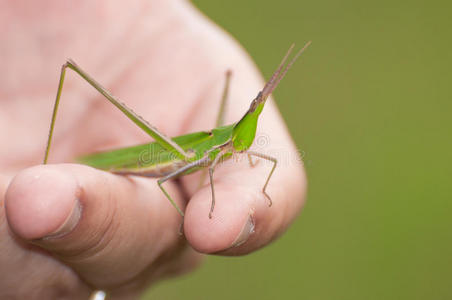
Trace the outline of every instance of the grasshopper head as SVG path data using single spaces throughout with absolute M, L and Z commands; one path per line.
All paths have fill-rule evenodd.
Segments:
M 308 42 L 294 57 L 287 65 L 285 65 L 288 57 L 293 49 L 294 45 L 291 46 L 275 72 L 265 85 L 262 91 L 259 92 L 255 99 L 251 103 L 250 107 L 240 121 L 235 124 L 232 135 L 232 141 L 234 149 L 239 152 L 247 150 L 250 147 L 254 140 L 256 132 L 258 118 L 263 109 L 266 101 L 298 57 L 302 54 L 305 49 L 309 46 L 311 42 Z

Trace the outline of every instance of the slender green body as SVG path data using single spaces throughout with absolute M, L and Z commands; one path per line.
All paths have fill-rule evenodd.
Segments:
M 77 162 L 97 168 L 115 173 L 124 174 L 133 174 L 151 177 L 161 177 L 169 174 L 191 162 L 196 161 L 202 158 L 206 152 L 212 149 L 216 146 L 224 144 L 231 139 L 233 130 L 233 125 L 216 128 L 209 132 L 205 131 L 197 132 L 179 136 L 171 139 L 176 143 L 186 152 L 195 152 L 192 158 L 186 160 L 178 158 L 174 152 L 167 150 L 157 142 L 123 148 L 106 152 L 96 153 L 77 158 Z M 197 168 L 193 168 L 183 173 L 185 175 L 206 167 L 200 166 Z M 219 150 L 210 152 L 212 161 L 219 152 Z
M 217 127 L 211 130 L 192 133 L 172 138 L 168 137 L 150 124 L 113 96 L 95 80 L 72 61 L 68 60 L 62 67 L 44 159 L 46 165 L 49 153 L 66 70 L 68 68 L 76 72 L 141 129 L 156 141 L 151 143 L 98 153 L 88 155 L 78 158 L 77 162 L 82 163 L 103 170 L 119 174 L 128 174 L 152 177 L 159 177 L 158 184 L 162 191 L 180 214 L 184 216 L 182 211 L 163 187 L 162 184 L 168 180 L 200 170 L 208 168 L 212 195 L 212 202 L 209 217 L 212 217 L 215 201 L 213 178 L 214 169 L 222 160 L 230 158 L 234 153 L 247 153 L 251 167 L 251 155 L 274 162 L 273 166 L 263 187 L 262 191 L 271 204 L 271 199 L 265 190 L 277 164 L 277 160 L 270 156 L 249 150 L 255 138 L 258 120 L 267 99 L 279 83 L 293 63 L 309 44 L 308 42 L 285 67 L 284 65 L 294 45 L 289 50 L 279 66 L 270 79 L 252 102 L 248 110 L 238 122 L 227 126 L 221 126 L 225 109 L 225 105 L 229 83 L 230 72 L 227 72 L 227 78 L 219 113 L 217 120 Z

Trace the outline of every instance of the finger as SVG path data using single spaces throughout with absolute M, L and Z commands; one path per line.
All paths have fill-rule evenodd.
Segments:
M 47 249 L 78 272 L 86 281 L 97 287 L 108 288 L 134 279 L 147 268 L 160 272 L 155 262 L 161 262 L 162 255 L 173 257 L 186 250 L 183 240 L 179 235 L 178 231 L 181 220 L 176 211 L 163 196 L 154 180 L 143 178 L 130 178 L 111 174 L 80 165 L 65 164 L 61 165 L 38 166 L 23 171 L 14 178 L 7 191 L 6 198 L 6 214 L 10 227 L 20 237 Z M 183 206 L 178 190 L 169 184 L 167 188 L 179 205 Z
M 197 178 L 188 178 L 184 181 L 193 195 L 187 206 L 185 221 L 185 231 L 187 239 L 192 246 L 197 250 L 204 253 L 215 253 L 220 251 L 224 254 L 246 254 L 267 244 L 281 234 L 295 218 L 303 205 L 306 191 L 306 178 L 301 163 L 299 154 L 292 142 L 281 120 L 273 107 L 269 106 L 261 121 L 261 128 L 258 136 L 263 133 L 267 140 L 266 144 L 259 147 L 255 146 L 253 150 L 275 157 L 278 163 L 267 187 L 267 192 L 271 197 L 273 205 L 268 208 L 268 202 L 262 191 L 266 179 L 273 165 L 270 161 L 261 160 L 253 169 L 248 164 L 247 158 L 244 154 L 240 163 L 232 160 L 222 165 L 217 166 L 214 176 L 216 203 L 212 219 L 207 218 L 212 199 L 209 183 L 196 193 Z
M 273 200 L 273 206 L 269 208 L 262 190 L 266 178 L 271 169 L 272 164 L 267 162 L 258 164 L 255 168 L 250 168 L 246 162 L 238 164 L 231 162 L 217 167 L 214 177 L 216 204 L 212 220 L 207 217 L 212 197 L 209 184 L 197 192 L 198 184 L 196 177 L 189 177 L 183 181 L 192 197 L 187 207 L 184 229 L 189 243 L 200 252 L 230 255 L 246 254 L 265 245 L 280 235 L 295 218 L 304 202 L 306 190 L 306 178 L 301 163 L 299 154 L 274 103 L 269 99 L 259 119 L 255 143 L 251 149 L 277 158 L 279 162 L 266 190 Z M 233 71 L 229 99 L 228 112 L 225 118 L 232 124 L 241 118 L 246 111 L 252 99 L 264 85 L 248 59 L 234 47 L 223 47 L 231 51 L 223 56 L 218 54 L 225 50 L 212 51 L 219 57 L 229 57 L 231 61 L 229 66 Z M 195 127 L 210 126 L 205 124 L 208 118 L 203 116 L 211 116 L 217 105 L 210 103 L 196 110 L 201 117 L 191 125 Z M 216 89 L 209 89 L 205 96 L 208 100 L 218 98 L 221 94 L 222 82 L 218 82 Z M 220 64 L 213 64 L 220 75 L 222 71 Z M 264 136 L 264 144 L 259 144 L 259 136 Z M 230 46 L 230 41 L 224 42 Z
M 86 299 L 89 297 L 91 290 L 85 283 L 81 281 L 74 271 L 69 268 L 61 266 L 61 263 L 47 255 L 42 255 L 42 251 L 37 251 L 36 247 L 31 246 L 13 236 L 8 227 L 5 216 L 4 205 L 4 198 L 7 187 L 12 177 L 0 174 L 0 242 L 1 246 L 0 259 L 0 264 L 2 271 L 0 274 L 0 294 L 5 297 L 8 293 L 18 299 L 29 299 L 31 294 L 36 299 L 53 299 L 60 298 L 62 294 L 69 295 L 67 294 L 75 295 L 80 299 Z M 27 277 L 27 282 L 18 286 L 17 282 L 21 282 Z
M 255 168 L 251 168 L 245 163 L 239 163 L 231 161 L 224 165 L 222 171 L 218 170 L 214 184 L 216 199 L 216 204 L 211 220 L 208 215 L 211 203 L 211 195 L 210 186 L 205 186 L 192 197 L 187 207 L 185 221 L 185 232 L 187 239 L 196 250 L 205 253 L 220 253 L 226 255 L 236 255 L 249 253 L 267 244 L 281 234 L 296 217 L 303 203 L 306 186 L 306 181 L 300 167 L 290 166 L 280 166 L 276 169 L 266 192 L 272 197 L 273 206 L 269 207 L 268 202 L 262 191 L 266 176 L 271 168 L 270 164 L 260 162 Z

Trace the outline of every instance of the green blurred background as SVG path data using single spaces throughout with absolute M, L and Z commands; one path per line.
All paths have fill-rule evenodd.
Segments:
M 452 95 L 451 90 L 452 48 L 452 5 L 445 1 L 368 1 L 230 0 L 226 1 L 196 0 L 195 4 L 207 15 L 235 37 L 246 48 L 268 79 L 277 61 L 293 41 L 300 46 L 310 39 L 314 42 L 274 95 L 300 149 L 306 153 L 304 158 L 309 180 L 308 202 L 298 220 L 281 239 L 257 253 L 241 258 L 209 257 L 204 265 L 194 273 L 158 284 L 147 293 L 146 299 L 452 299 L 452 170 Z

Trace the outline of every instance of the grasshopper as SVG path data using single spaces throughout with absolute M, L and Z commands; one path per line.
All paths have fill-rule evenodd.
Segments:
M 255 138 L 258 118 L 262 111 L 266 101 L 295 61 L 310 44 L 309 42 L 286 64 L 287 60 L 295 45 L 291 46 L 278 67 L 264 87 L 252 101 L 248 110 L 238 122 L 228 125 L 222 124 L 230 78 L 230 72 L 227 72 L 225 87 L 215 128 L 209 131 L 202 131 L 169 138 L 117 99 L 73 61 L 69 59 L 62 67 L 49 132 L 43 164 L 47 163 L 65 76 L 67 68 L 74 71 L 85 80 L 140 128 L 156 141 L 151 143 L 134 146 L 82 156 L 76 159 L 77 162 L 99 169 L 122 175 L 133 175 L 159 178 L 158 185 L 162 191 L 181 216 L 184 217 L 184 213 L 175 202 L 163 186 L 166 181 L 204 169 L 208 168 L 212 198 L 209 215 L 211 219 L 215 204 L 215 196 L 213 176 L 215 168 L 219 163 L 231 157 L 236 153 L 242 153 L 247 155 L 251 166 L 253 166 L 251 156 L 270 161 L 274 164 L 263 186 L 262 191 L 271 207 L 272 201 L 266 190 L 270 179 L 277 165 L 277 159 L 268 155 L 249 150 Z M 144 154 L 148 155 L 146 159 L 142 159 Z

